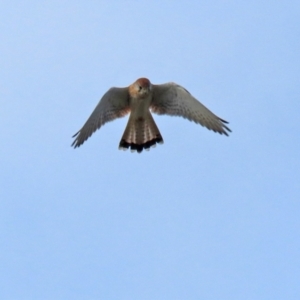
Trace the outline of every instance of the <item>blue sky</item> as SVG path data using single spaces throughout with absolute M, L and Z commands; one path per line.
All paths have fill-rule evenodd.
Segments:
M 300 67 L 300 1 L 61 1 L 41 2 L 1 1 L 0 97 L 0 120 L 2 144 L 0 150 L 0 299 L 201 299 L 300 299 L 300 242 L 299 238 L 300 188 L 299 89 Z M 233 133 L 227 138 L 181 118 L 153 115 L 166 143 L 141 154 L 119 151 L 118 145 L 127 121 L 127 117 L 107 124 L 93 135 L 83 146 L 75 150 L 71 148 L 72 135 L 80 129 L 104 93 L 112 86 L 127 86 L 140 77 L 148 77 L 152 83 L 175 82 L 183 86 L 212 111 L 229 122 Z

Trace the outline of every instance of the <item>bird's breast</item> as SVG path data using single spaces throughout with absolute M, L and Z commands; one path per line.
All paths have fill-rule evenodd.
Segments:
M 143 98 L 131 98 L 130 101 L 130 105 L 131 113 L 135 115 L 137 117 L 143 117 L 149 110 L 150 105 L 151 101 L 151 97 L 147 97 Z

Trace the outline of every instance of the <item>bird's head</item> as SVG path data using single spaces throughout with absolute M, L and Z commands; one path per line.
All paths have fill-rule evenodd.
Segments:
M 150 81 L 146 78 L 140 78 L 134 82 L 129 88 L 129 92 L 131 96 L 131 97 L 138 98 L 144 98 L 148 96 L 152 91 L 152 86 Z

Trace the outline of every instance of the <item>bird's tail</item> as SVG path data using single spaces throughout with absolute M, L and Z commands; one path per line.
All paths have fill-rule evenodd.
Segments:
M 149 110 L 144 117 L 137 117 L 130 114 L 128 122 L 121 140 L 119 145 L 119 149 L 125 150 L 130 148 L 132 152 L 137 150 L 138 154 L 144 150 L 142 149 L 149 150 L 151 146 L 155 146 L 157 142 L 158 143 L 163 144 L 163 139 L 155 122 Z

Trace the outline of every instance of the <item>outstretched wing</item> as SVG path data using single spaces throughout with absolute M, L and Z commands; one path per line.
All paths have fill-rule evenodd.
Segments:
M 210 130 L 212 130 L 221 134 L 224 134 L 228 136 L 228 132 L 232 132 L 226 125 L 228 122 L 220 118 L 214 114 L 202 104 L 197 100 L 185 89 L 179 85 L 172 83 L 167 83 L 160 85 L 153 85 L 153 97 L 152 102 L 150 106 L 151 111 L 158 114 L 165 114 L 173 116 L 181 116 L 204 126 Z
M 110 88 L 104 95 L 101 99 L 91 115 L 88 119 L 84 125 L 73 137 L 76 137 L 72 144 L 74 148 L 78 147 L 82 144 L 98 129 L 107 122 L 114 120 L 114 119 L 122 117 L 129 113 L 130 109 L 129 108 L 128 92 L 128 88 Z

